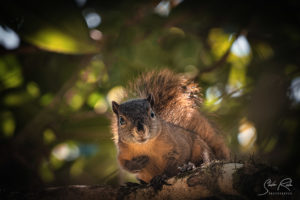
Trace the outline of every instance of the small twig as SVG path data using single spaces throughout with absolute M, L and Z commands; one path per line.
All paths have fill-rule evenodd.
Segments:
M 230 46 L 221 58 L 215 63 L 211 66 L 203 69 L 199 71 L 199 74 L 207 73 L 213 71 L 218 68 L 222 66 L 226 61 L 230 53 L 232 44 Z
M 102 184 L 106 184 L 108 180 L 109 181 L 113 176 L 114 178 L 114 176 L 119 170 L 120 169 L 116 169 L 110 173 L 106 176 L 102 178 L 99 182 L 104 183 Z
M 229 47 L 220 59 L 213 64 L 209 67 L 205 68 L 201 70 L 200 69 L 197 75 L 196 75 L 194 79 L 195 81 L 199 79 L 199 76 L 205 73 L 208 73 L 213 71 L 220 67 L 222 67 L 225 62 L 226 62 L 228 57 L 230 54 L 231 49 L 233 42 L 234 44 L 235 39 L 232 39 Z M 235 38 L 239 38 L 238 37 L 241 33 L 241 31 L 237 33 Z
M 0 55 L 15 54 L 13 55 L 20 54 L 24 54 L 35 53 L 41 50 L 35 46 L 31 45 L 29 45 L 21 43 L 20 47 L 16 48 L 17 49 L 10 50 L 0 49 Z

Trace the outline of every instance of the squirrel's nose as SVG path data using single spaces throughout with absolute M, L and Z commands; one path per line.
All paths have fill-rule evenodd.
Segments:
M 137 125 L 137 129 L 140 133 L 140 131 L 144 131 L 144 127 L 142 123 L 140 122 L 138 122 Z

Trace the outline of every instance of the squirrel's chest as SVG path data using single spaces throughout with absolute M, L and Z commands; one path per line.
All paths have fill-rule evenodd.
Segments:
M 172 153 L 172 146 L 169 146 L 171 145 L 160 142 L 156 142 L 152 144 L 148 143 L 140 144 L 140 146 L 135 146 L 132 150 L 132 157 L 147 156 L 149 157 L 149 162 L 139 173 L 138 177 L 143 180 L 148 181 L 150 181 L 154 176 L 159 175 L 163 173 L 168 164 L 168 157 L 170 153 L 171 151 Z
M 146 143 L 145 143 L 130 145 L 127 150 L 131 152 L 133 157 L 139 156 L 142 155 L 146 155 L 151 159 L 158 159 L 166 154 L 172 150 L 172 146 L 164 142 L 155 140 L 156 141 L 150 141 Z

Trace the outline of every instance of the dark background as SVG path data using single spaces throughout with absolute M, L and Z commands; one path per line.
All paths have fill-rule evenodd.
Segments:
M 299 156 L 300 128 L 299 124 L 300 98 L 300 23 L 299 6 L 297 1 L 196 1 L 148 1 L 144 0 L 114 1 L 71 0 L 65 1 L 21 1 L 12 0 L 0 2 L 0 188 L 35 189 L 50 186 L 77 184 L 108 184 L 117 185 L 129 180 L 134 182 L 134 177 L 119 170 L 116 160 L 116 150 L 112 141 L 109 125 L 109 117 L 111 113 L 111 99 L 118 100 L 118 95 L 126 84 L 140 73 L 152 69 L 169 68 L 178 73 L 182 73 L 198 82 L 202 88 L 204 102 L 201 109 L 222 131 L 231 150 L 233 159 L 248 159 L 253 156 L 257 162 L 263 162 L 275 167 L 293 179 L 293 184 L 299 181 L 300 173 Z

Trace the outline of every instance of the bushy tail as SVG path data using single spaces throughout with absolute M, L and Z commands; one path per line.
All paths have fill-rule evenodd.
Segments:
M 212 149 L 217 159 L 229 159 L 229 151 L 222 137 L 218 134 L 216 130 L 200 112 L 199 107 L 202 102 L 201 91 L 197 84 L 181 75 L 175 74 L 169 70 L 166 69 L 161 71 L 153 71 L 142 75 L 136 80 L 129 85 L 128 96 L 130 98 L 146 98 L 150 93 L 153 97 L 154 101 L 154 112 L 166 121 L 184 128 L 191 131 L 195 132 L 200 135 L 203 140 L 207 142 Z

